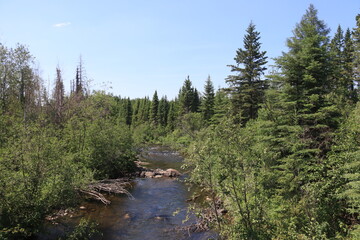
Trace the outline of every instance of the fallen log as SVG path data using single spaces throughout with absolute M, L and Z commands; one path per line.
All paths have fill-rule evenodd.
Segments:
M 105 197 L 102 193 L 107 192 L 105 193 L 114 194 L 123 194 L 127 195 L 130 199 L 134 199 L 134 198 L 131 194 L 126 188 L 132 185 L 129 183 L 129 179 L 104 179 L 106 180 L 101 180 L 96 182 L 90 183 L 86 188 L 82 189 L 78 189 L 79 192 L 86 195 L 88 197 L 95 200 L 102 202 L 102 203 L 107 205 L 111 203 L 111 201 L 105 198 Z

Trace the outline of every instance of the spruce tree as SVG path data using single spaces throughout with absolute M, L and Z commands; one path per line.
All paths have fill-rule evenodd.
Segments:
M 346 91 L 345 93 L 347 98 L 351 100 L 352 104 L 358 101 L 358 98 L 356 92 L 354 80 L 355 78 L 354 68 L 355 60 L 354 56 L 355 52 L 354 45 L 350 29 L 347 29 L 347 30 L 344 37 L 344 47 L 343 51 L 344 65 L 344 80 L 343 84 Z
M 223 89 L 218 89 L 215 95 L 214 102 L 214 114 L 211 120 L 213 123 L 217 124 L 221 122 L 228 114 L 228 113 L 230 110 L 230 105 L 231 105 L 229 97 Z
M 176 101 L 171 101 L 169 104 L 169 109 L 167 119 L 167 128 L 171 131 L 173 131 L 175 129 L 176 123 L 176 116 L 177 118 L 176 111 L 177 113 L 176 106 Z
M 266 87 L 265 80 L 261 79 L 266 69 L 265 64 L 267 63 L 266 51 L 260 51 L 261 44 L 260 41 L 260 33 L 255 30 L 255 24 L 250 23 L 246 31 L 243 42 L 244 42 L 244 49 L 239 48 L 236 52 L 236 56 L 234 59 L 236 63 L 235 65 L 228 65 L 235 74 L 236 75 L 229 75 L 226 80 L 229 85 L 228 91 L 231 93 L 231 97 L 234 115 L 240 114 L 241 121 L 244 125 L 248 120 L 257 118 L 257 113 L 261 103 L 263 102 L 264 91 Z
M 169 103 L 166 96 L 164 98 L 163 96 L 159 102 L 158 111 L 158 115 L 159 123 L 160 125 L 165 127 L 167 124 L 169 108 Z
M 341 91 L 339 90 L 341 83 L 342 72 L 343 62 L 343 58 L 344 40 L 344 36 L 343 31 L 340 25 L 339 25 L 335 34 L 330 44 L 330 49 L 331 69 L 331 75 L 332 85 L 335 89 L 337 91 Z
M 350 105 L 356 101 L 356 97 L 354 85 L 353 80 L 354 76 L 353 71 L 353 55 L 354 51 L 353 44 L 351 37 L 351 33 L 348 28 L 344 36 L 341 26 L 339 26 L 336 33 L 331 41 L 330 46 L 330 75 L 331 85 L 333 89 L 336 102 L 341 109 L 346 109 Z
M 197 89 L 192 86 L 192 83 L 189 77 L 190 76 L 187 76 L 182 87 L 179 92 L 180 109 L 181 113 L 182 114 L 186 114 L 192 112 L 197 112 L 199 108 L 200 104 L 200 98 Z
M 300 22 L 293 31 L 293 36 L 287 40 L 289 51 L 276 60 L 281 72 L 277 79 L 281 81 L 280 96 L 275 98 L 280 101 L 274 120 L 276 128 L 275 141 L 282 142 L 279 158 L 276 166 L 279 183 L 281 187 L 280 193 L 283 198 L 288 200 L 289 213 L 295 210 L 299 213 L 293 216 L 294 224 L 302 227 L 296 230 L 316 239 L 321 236 L 332 237 L 339 225 L 334 219 L 337 213 L 336 209 L 329 206 L 335 206 L 336 200 L 331 194 L 327 170 L 326 155 L 331 147 L 333 133 L 337 127 L 339 113 L 337 107 L 328 101 L 328 96 L 335 88 L 329 80 L 331 75 L 330 64 L 328 29 L 323 21 L 318 19 L 317 10 L 311 4 Z M 330 227 L 324 228 L 317 233 L 315 229 L 326 225 Z
M 125 118 L 125 122 L 129 127 L 132 123 L 132 113 L 133 115 L 132 108 L 132 104 L 130 98 L 126 98 L 128 99 L 125 99 L 125 113 L 126 113 Z
M 329 129 L 327 121 L 328 116 L 324 108 L 328 106 L 325 101 L 325 95 L 330 92 L 332 86 L 328 83 L 329 76 L 328 53 L 327 51 L 329 39 L 327 35 L 329 31 L 324 22 L 318 19 L 316 9 L 311 4 L 302 19 L 293 32 L 294 36 L 288 39 L 287 44 L 289 51 L 275 61 L 281 69 L 282 93 L 283 105 L 287 115 L 291 115 L 288 119 L 287 125 L 292 126 L 300 126 L 303 130 L 301 136 L 302 140 L 298 146 L 292 149 L 293 154 L 288 160 L 286 164 L 288 168 L 295 169 L 306 169 L 304 165 L 308 165 L 314 161 L 314 155 L 319 156 L 323 153 L 321 148 L 329 148 L 323 141 L 326 133 Z M 299 178 L 311 176 L 304 173 L 293 172 Z
M 353 30 L 352 39 L 353 37 L 354 51 L 354 66 L 353 68 L 355 77 L 354 81 L 355 80 L 357 84 L 358 95 L 359 94 L 360 84 L 360 15 L 359 13 L 356 17 L 356 26 Z
M 205 84 L 203 96 L 202 105 L 202 112 L 204 120 L 208 122 L 212 117 L 214 114 L 214 104 L 215 98 L 214 87 L 210 77 L 209 75 L 208 77 Z
M 199 93 L 197 89 L 195 88 L 193 88 L 193 98 L 191 104 L 191 111 L 194 112 L 198 112 L 199 110 L 200 104 L 201 106 L 201 101 Z
M 151 123 L 155 124 L 156 126 L 159 122 L 158 111 L 159 105 L 159 101 L 157 91 L 155 91 L 151 104 L 151 114 L 150 112 Z

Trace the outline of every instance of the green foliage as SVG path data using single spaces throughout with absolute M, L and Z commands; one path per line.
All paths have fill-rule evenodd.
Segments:
M 148 97 L 135 99 L 117 97 L 101 92 L 86 92 L 83 83 L 81 65 L 77 68 L 76 85 L 68 96 L 64 93 L 60 70 L 57 70 L 54 93 L 50 98 L 46 95 L 36 70 L 31 67 L 33 58 L 27 49 L 21 45 L 12 50 L 0 44 L 0 239 L 23 239 L 30 238 L 39 231 L 44 217 L 56 209 L 74 206 L 79 199 L 77 190 L 85 187 L 95 179 L 121 177 L 134 170 L 135 147 L 151 142 L 168 144 L 187 153 L 186 166 L 191 170 L 190 181 L 202 186 L 212 199 L 210 206 L 216 218 L 216 227 L 224 238 L 235 239 L 358 239 L 360 235 L 359 219 L 360 185 L 360 130 L 360 106 L 357 102 L 360 78 L 360 14 L 356 18 L 356 26 L 351 33 L 349 29 L 344 32 L 340 26 L 332 39 L 328 36 L 329 30 L 324 22 L 318 19 L 317 11 L 311 4 L 287 41 L 288 51 L 276 59 L 276 69 L 270 74 L 270 83 L 262 77 L 266 67 L 266 52 L 260 50 L 260 34 L 251 22 L 244 37 L 244 48 L 236 50 L 235 65 L 230 65 L 232 73 L 226 80 L 230 87 L 226 89 L 220 89 L 215 93 L 210 77 L 206 81 L 202 98 L 187 76 L 177 98 L 169 101 L 165 96 L 159 99 L 156 90 L 151 101 Z M 84 219 L 67 239 L 91 239 L 97 237 L 94 224 Z M 216 202 L 220 198 L 228 212 L 226 216 L 219 215 Z
M 237 65 L 229 65 L 231 68 L 231 72 L 235 72 L 236 75 L 231 75 L 225 80 L 229 85 L 228 91 L 230 92 L 234 115 L 238 115 L 242 123 L 245 124 L 248 120 L 257 118 L 257 112 L 263 100 L 264 91 L 266 87 L 265 81 L 261 79 L 262 76 L 267 68 L 263 65 L 267 63 L 266 51 L 260 51 L 261 43 L 259 42 L 260 38 L 260 33 L 255 30 L 255 24 L 250 23 L 246 31 L 247 33 L 244 37 L 244 49 L 238 48 L 236 56 L 234 59 Z
M 137 126 L 132 130 L 132 134 L 133 140 L 136 146 L 139 146 L 146 143 L 152 142 L 153 138 L 152 126 L 151 128 L 150 124 L 144 123 Z
M 354 46 L 354 70 L 353 68 L 354 74 L 354 79 L 357 83 L 358 88 L 360 84 L 360 15 L 359 13 L 356 17 L 356 26 L 353 30 L 352 38 Z M 359 87 L 358 89 L 358 95 L 359 93 Z
M 354 73 L 356 69 L 352 55 L 356 55 L 349 30 L 344 36 L 340 28 L 329 46 L 328 30 L 324 22 L 318 19 L 316 9 L 311 5 L 293 32 L 294 36 L 288 39 L 289 50 L 276 60 L 278 71 L 271 76 L 271 88 L 265 92 L 265 99 L 257 111 L 258 117 L 241 127 L 226 114 L 225 107 L 216 107 L 227 100 L 226 95 L 219 93 L 215 99 L 215 108 L 214 125 L 199 131 L 190 145 L 186 165 L 192 169 L 191 179 L 222 198 L 230 216 L 219 220 L 218 228 L 225 237 L 232 239 L 341 239 L 356 238 L 359 234 L 359 158 L 359 105 L 351 114 L 348 120 L 344 121 L 352 110 L 357 98 L 354 92 Z M 243 117 L 247 116 L 244 104 L 239 110 Z M 234 93 L 231 98 L 234 108 Z M 244 55 L 246 50 L 237 52 Z
M 214 114 L 215 96 L 213 83 L 212 82 L 210 76 L 209 76 L 205 83 L 203 97 L 201 109 L 203 114 L 203 117 L 206 122 L 209 122 L 213 116 Z
M 159 108 L 159 99 L 157 93 L 157 91 L 155 91 L 151 104 L 151 109 L 150 118 L 152 123 L 156 125 L 159 123 L 159 118 L 158 114 Z
M 66 143 L 57 138 L 53 128 L 49 127 L 44 128 L 38 124 L 34 124 L 26 126 L 20 124 L 16 126 L 17 134 L 9 140 L 1 155 L 0 182 L 1 185 L 0 192 L 2 199 L 0 206 L 1 217 L 0 222 L 0 227 L 5 228 L 7 232 L 11 231 L 11 238 L 15 237 L 18 238 L 29 236 L 38 230 L 41 226 L 44 216 L 56 208 L 71 206 L 77 202 L 77 196 L 76 189 L 81 187 L 93 178 L 90 171 L 80 165 L 75 164 L 71 154 L 66 151 Z
M 85 144 L 85 148 L 89 155 L 85 159 L 85 163 L 88 168 L 95 171 L 95 178 L 99 179 L 110 178 L 118 178 L 124 176 L 124 174 L 134 170 L 135 166 L 134 162 L 135 158 L 134 152 L 132 148 L 132 139 L 130 131 L 127 126 L 110 122 L 102 119 L 92 123 L 89 127 Z
M 159 123 L 161 126 L 166 127 L 168 123 L 169 105 L 169 103 L 166 97 L 162 97 L 159 103 L 158 109 L 158 113 Z
M 226 115 L 227 117 L 227 115 L 230 110 L 230 100 L 227 95 L 226 92 L 220 89 L 216 92 L 214 102 L 214 114 L 211 120 L 214 124 L 219 124 Z
M 200 98 L 197 89 L 192 86 L 192 83 L 189 77 L 189 75 L 185 80 L 183 85 L 179 92 L 179 96 L 180 112 L 182 114 L 186 114 L 192 112 L 197 112 L 199 108 L 200 104 Z
M 349 215 L 345 215 L 343 221 L 355 222 L 360 220 L 358 215 L 360 207 L 360 148 L 359 150 L 360 142 L 360 131 L 359 127 L 360 119 L 360 104 L 358 103 L 348 120 L 344 123 L 340 131 L 336 140 L 336 144 L 333 148 L 333 153 L 329 156 L 333 164 L 332 174 L 339 179 L 341 186 L 337 191 L 338 197 L 346 202 L 346 210 Z
M 101 238 L 102 234 L 97 230 L 97 224 L 84 218 L 83 217 L 80 221 L 80 222 L 73 231 L 73 232 L 66 237 L 66 240 L 88 240 L 95 239 L 96 236 L 96 240 L 97 239 Z

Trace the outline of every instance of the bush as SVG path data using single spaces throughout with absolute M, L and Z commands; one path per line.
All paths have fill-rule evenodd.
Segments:
M 87 151 L 89 154 L 87 161 L 87 166 L 95 171 L 95 178 L 99 179 L 108 178 L 118 178 L 129 172 L 134 171 L 135 167 L 135 154 L 131 134 L 129 129 L 126 125 L 120 124 L 114 124 L 108 120 L 100 119 L 90 125 L 88 132 L 89 135 L 86 142 Z

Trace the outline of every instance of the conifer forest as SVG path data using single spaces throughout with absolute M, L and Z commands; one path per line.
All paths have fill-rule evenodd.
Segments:
M 86 193 L 90 193 L 89 184 L 105 179 L 115 179 L 131 175 L 137 169 L 136 162 L 139 148 L 152 144 L 171 146 L 185 157 L 181 171 L 188 172 L 187 182 L 198 186 L 212 198 L 208 207 L 215 217 L 208 223 L 211 229 L 218 233 L 218 239 L 305 239 L 360 239 L 360 15 L 354 16 L 354 28 L 348 29 L 338 28 L 331 33 L 324 20 L 319 19 L 317 9 L 310 4 L 286 41 L 287 48 L 270 65 L 266 50 L 262 46 L 261 32 L 257 31 L 256 22 L 250 22 L 238 49 L 234 49 L 234 58 L 228 60 L 231 73 L 224 81 L 225 88 L 215 89 L 211 76 L 204 76 L 204 89 L 194 87 L 190 76 L 185 76 L 177 97 L 171 100 L 155 91 L 150 97 L 132 99 L 89 88 L 84 72 L 85 64 L 80 60 L 74 71 L 74 77 L 70 91 L 66 92 L 60 67 L 54 69 L 54 84 L 48 88 L 41 77 L 28 48 L 20 44 L 13 48 L 0 44 L 0 239 L 36 239 L 36 235 L 42 231 L 46 216 L 58 210 L 77 207 Z M 66 239 L 90 239 L 95 228 L 91 222 L 81 221 L 73 234 L 69 234 Z M 219 214 L 219 201 L 227 213 Z

